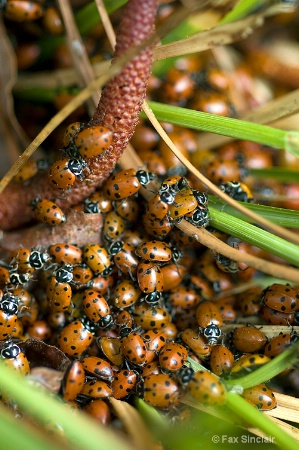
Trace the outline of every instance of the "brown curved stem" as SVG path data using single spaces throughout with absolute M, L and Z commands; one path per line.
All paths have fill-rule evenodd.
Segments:
M 69 191 L 63 193 L 50 187 L 46 174 L 41 174 L 32 179 L 26 187 L 16 183 L 11 183 L 0 196 L 0 229 L 5 230 L 19 228 L 33 219 L 33 212 L 30 206 L 31 200 L 39 195 L 43 198 L 53 199 L 60 207 L 66 210 L 71 206 L 84 200 L 109 177 L 132 135 L 137 124 L 143 101 L 145 97 L 148 79 L 150 74 L 152 62 L 152 48 L 147 48 L 126 64 L 121 72 L 107 83 L 103 91 L 97 110 L 90 121 L 90 125 L 100 124 L 109 128 L 114 132 L 114 137 L 111 145 L 103 155 L 87 160 L 87 167 L 85 171 L 86 180 L 82 182 L 77 181 Z M 157 0 L 129 0 L 126 6 L 117 36 L 117 43 L 115 53 L 115 60 L 125 54 L 127 50 L 142 43 L 152 35 L 157 7 Z

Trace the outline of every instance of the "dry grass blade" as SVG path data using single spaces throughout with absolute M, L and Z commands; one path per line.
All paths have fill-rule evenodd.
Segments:
M 263 18 L 259 13 L 236 22 L 227 24 L 221 25 L 211 30 L 201 32 L 181 40 L 168 44 L 157 46 L 154 52 L 154 60 L 163 60 L 172 57 L 185 55 L 204 51 L 212 48 L 216 46 L 225 45 L 239 40 L 243 40 L 253 33 L 255 29 L 263 25 Z
M 104 4 L 102 0 L 95 0 L 96 5 L 100 15 L 102 22 L 104 28 L 107 36 L 113 50 L 115 48 L 116 40 L 115 34 L 109 16 L 107 12 Z
M 262 259 L 240 251 L 229 246 L 222 241 L 216 238 L 206 230 L 202 228 L 197 228 L 185 220 L 176 226 L 185 233 L 197 240 L 207 247 L 235 261 L 244 262 L 249 266 L 254 268 L 262 272 L 277 278 L 282 278 L 288 281 L 294 282 L 298 282 L 299 270 L 286 266 L 280 264 L 272 263 Z
M 124 401 L 117 400 L 112 397 L 109 400 L 116 414 L 123 424 L 126 430 L 130 436 L 132 441 L 134 445 L 137 449 L 148 450 L 154 450 L 154 443 L 151 435 L 143 420 L 137 410 L 131 405 Z
M 268 417 L 271 421 L 275 423 L 282 429 L 291 436 L 295 439 L 299 441 L 299 430 L 295 427 L 275 417 L 269 416 L 268 414 Z M 255 428 L 248 428 L 248 431 L 258 436 L 265 437 L 265 433 L 264 435 L 259 429 Z
M 288 118 L 290 115 L 297 114 L 299 111 L 298 96 L 299 98 L 299 89 L 297 89 L 292 92 L 286 94 L 276 99 L 272 100 L 250 112 L 245 114 L 241 114 L 238 118 L 242 120 L 249 121 L 260 124 L 267 124 L 273 126 L 278 125 L 278 119 Z M 209 133 L 202 133 L 200 136 L 200 146 L 203 148 L 210 148 L 217 147 L 233 140 L 233 138 Z M 280 128 L 282 128 L 281 123 L 280 124 Z
M 292 242 L 299 245 L 299 236 L 287 230 L 282 227 L 275 224 L 262 217 L 250 210 L 246 208 L 223 192 L 211 182 L 192 165 L 187 158 L 186 159 L 173 143 L 156 118 L 152 111 L 147 104 L 144 104 L 143 108 L 148 118 L 156 130 L 178 159 L 184 164 L 185 168 L 195 175 L 202 183 L 216 195 L 223 200 L 245 215 L 252 218 L 257 223 L 263 226 L 274 234 Z
M 83 41 L 76 25 L 72 9 L 68 0 L 58 0 L 58 2 L 63 19 L 67 34 L 67 42 L 70 53 L 72 57 L 73 63 L 79 82 L 84 86 L 88 85 L 94 78 L 94 73 L 87 54 Z M 94 107 L 98 104 L 99 98 L 99 94 L 95 90 L 92 94 L 91 99 L 87 103 L 90 115 L 92 115 L 94 111 Z
M 279 419 L 286 420 L 290 422 L 299 423 L 299 399 L 294 397 L 279 393 L 275 392 L 275 396 L 277 401 L 277 408 L 265 412 L 266 415 L 274 417 Z M 299 430 L 297 430 L 297 439 L 299 439 Z

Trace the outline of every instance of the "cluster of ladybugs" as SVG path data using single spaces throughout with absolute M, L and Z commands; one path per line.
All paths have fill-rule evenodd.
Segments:
M 64 399 L 98 417 L 110 415 L 105 399 L 112 395 L 118 399 L 127 398 L 132 394 L 142 395 L 146 402 L 158 408 L 170 409 L 179 404 L 184 393 L 189 393 L 200 402 L 211 405 L 224 404 L 226 397 L 225 383 L 216 377 L 237 376 L 267 362 L 298 339 L 294 333 L 279 335 L 268 342 L 264 334 L 252 325 L 235 329 L 228 344 L 219 343 L 223 323 L 232 321 L 229 299 L 222 303 L 213 299 L 217 285 L 202 272 L 187 276 L 188 261 L 180 251 L 164 240 L 144 240 L 144 234 L 128 228 L 116 238 L 104 234 L 105 245 L 89 244 L 82 248 L 69 244 L 55 244 L 44 250 L 16 249 L 0 280 L 4 288 L 0 302 L 0 338 L 3 342 L 1 356 L 6 364 L 25 374 L 29 373 L 29 364 L 19 338 L 33 337 L 54 344 L 72 360 L 62 382 L 61 394 Z M 299 306 L 299 293 L 294 287 L 275 284 L 262 291 L 246 292 L 240 302 L 243 315 L 252 315 L 253 311 L 268 308 L 272 323 L 287 324 L 295 321 Z M 267 386 L 260 385 L 243 392 L 243 396 L 261 409 L 271 409 L 277 404 L 274 395 Z M 15 274 L 39 280 L 39 288 L 31 293 L 22 279 L 12 282 L 11 277 Z M 194 372 L 188 365 L 188 356 L 196 360 L 212 371 Z M 221 285 L 229 280 L 230 275 L 214 267 Z M 235 355 L 244 355 L 235 362 Z M 163 188 L 160 195 L 170 192 Z M 7 269 L 10 279 L 3 276 Z M 38 290 L 44 285 L 44 295 Z M 206 272 L 211 275 L 212 267 Z

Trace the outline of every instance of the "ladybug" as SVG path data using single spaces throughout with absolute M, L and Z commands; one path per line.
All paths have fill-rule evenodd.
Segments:
M 261 288 L 259 287 L 254 287 L 247 290 L 238 296 L 238 306 L 243 316 L 246 317 L 253 315 L 256 315 L 259 311 L 261 307 L 261 303 L 260 299 L 261 295 Z
M 232 104 L 229 102 L 228 97 L 224 93 L 216 92 L 209 90 L 204 90 L 200 89 L 202 90 L 196 92 L 192 99 L 189 106 L 193 109 L 212 114 L 219 115 L 226 117 L 232 117 L 234 112 Z
M 121 345 L 123 353 L 125 357 L 130 363 L 135 365 L 140 366 L 144 365 L 146 360 L 146 348 L 145 343 L 143 339 L 139 334 L 135 332 L 131 332 L 130 334 L 126 336 L 121 339 Z
M 226 391 L 223 384 L 219 378 L 214 374 L 204 370 L 200 370 L 194 373 L 193 377 L 186 387 L 186 391 L 196 400 L 202 404 L 211 406 L 224 404 L 226 401 Z
M 210 221 L 209 217 L 209 213 L 207 208 L 202 206 L 201 207 L 197 206 L 192 212 L 191 216 L 187 215 L 186 217 L 185 215 L 186 220 L 190 222 L 193 225 L 197 227 L 204 228 L 208 226 Z
M 249 170 L 241 165 L 237 160 L 214 159 L 213 161 L 209 162 L 205 170 L 205 174 L 210 181 L 218 185 L 233 180 L 239 181 L 243 178 L 249 175 Z
M 102 328 L 110 328 L 113 324 L 113 319 L 111 313 L 110 308 L 106 300 L 101 294 L 96 291 L 89 289 L 84 292 L 82 303 L 83 308 L 85 313 L 89 319 L 96 323 Z
M 181 388 L 178 382 L 171 378 L 170 374 L 153 374 L 144 378 L 143 385 L 143 398 L 145 402 L 152 406 L 163 409 L 167 409 L 171 408 L 180 402 L 182 394 Z
M 109 241 L 113 241 L 117 239 L 121 236 L 125 229 L 126 225 L 125 220 L 114 211 L 110 211 L 110 212 L 106 214 L 104 221 L 103 228 L 103 234 L 105 238 Z
M 0 283 L 1 285 L 5 284 L 9 284 L 10 282 L 10 273 L 9 266 L 0 265 Z
M 155 175 L 150 172 L 143 170 L 128 169 L 117 173 L 109 178 L 104 186 L 104 194 L 112 200 L 120 200 L 135 194 L 139 191 L 140 187 L 147 185 L 151 181 L 155 179 Z
M 171 317 L 166 308 L 156 307 L 158 306 L 150 307 L 143 303 L 138 303 L 135 307 L 133 314 L 134 320 L 136 324 L 146 330 L 156 329 L 160 329 L 166 326 L 171 321 Z
M 0 340 L 4 340 L 5 339 L 9 336 L 13 335 L 17 326 L 18 326 L 18 317 L 16 313 L 12 313 L 11 310 L 11 306 L 9 305 L 4 304 L 0 303 Z
M 49 312 L 49 313 L 47 316 L 47 322 L 51 328 L 56 330 L 61 329 L 66 325 L 66 315 L 62 312 Z
M 105 196 L 101 191 L 95 191 L 90 197 L 85 200 L 84 205 L 84 211 L 87 213 L 99 214 L 100 213 L 107 213 L 113 210 L 113 206 L 112 201 Z
M 52 332 L 51 328 L 47 322 L 46 320 L 40 319 L 41 320 L 36 320 L 34 323 L 27 327 L 26 334 L 27 335 L 32 338 L 41 340 L 45 341 L 49 340 L 52 334 Z
M 206 338 L 211 345 L 216 344 L 218 340 L 221 335 L 221 331 L 219 328 L 223 323 L 222 315 L 216 303 L 208 300 L 199 304 L 196 310 L 196 317 L 199 327 L 203 329 L 203 333 Z
M 68 125 L 65 130 L 64 133 L 62 141 L 64 147 L 67 148 L 73 141 L 75 136 L 83 129 L 84 125 L 82 122 L 77 121 Z
M 158 193 L 160 196 L 162 201 L 171 204 L 174 202 L 175 195 L 182 190 L 186 189 L 190 189 L 189 183 L 185 177 L 179 175 L 175 175 L 164 179 L 158 191 Z M 169 197 L 169 201 L 166 201 L 169 194 L 171 195 L 172 199 L 172 201 Z M 163 194 L 167 194 L 167 196 L 165 195 Z
M 271 359 L 265 355 L 256 353 L 258 354 L 251 354 L 242 356 L 241 358 L 237 360 L 231 370 L 231 375 L 239 377 L 243 375 L 245 375 L 252 372 L 262 365 L 268 363 Z
M 32 275 L 29 273 L 18 273 L 13 269 L 11 269 L 9 274 L 10 276 L 9 283 L 13 285 L 13 286 L 17 286 L 25 284 L 29 282 L 31 278 Z
M 147 208 L 147 215 L 149 219 L 150 220 L 160 220 L 164 219 L 167 215 L 169 210 L 169 203 L 162 200 L 159 194 L 157 194 L 153 197 L 152 197 L 148 203 Z
M 142 293 L 136 285 L 136 283 L 130 280 L 122 280 L 116 287 L 114 291 L 114 305 L 118 308 L 126 308 L 130 307 L 136 303 L 139 299 Z
M 145 230 L 148 235 L 153 236 L 155 239 L 159 239 L 163 240 L 171 231 L 173 227 L 173 223 L 166 216 L 165 218 L 160 220 L 160 219 L 151 220 L 146 213 L 142 217 L 142 219 L 143 225 Z
M 48 178 L 50 185 L 54 188 L 64 190 L 69 189 L 75 182 L 77 178 L 81 181 L 84 179 L 84 174 L 83 172 L 86 165 L 85 161 L 77 159 L 73 157 L 66 157 L 61 159 L 54 162 L 50 169 L 48 174 Z
M 299 309 L 299 292 L 290 286 L 277 283 L 274 283 L 263 291 L 261 297 L 264 304 L 273 309 L 280 312 L 285 313 L 296 313 Z
M 4 14 L 5 18 L 14 21 L 18 22 L 33 21 L 38 19 L 42 17 L 44 13 L 44 9 L 40 4 L 35 1 L 25 0 L 22 1 L 18 0 L 8 0 L 5 5 Z
M 82 355 L 88 348 L 91 344 L 93 339 L 94 326 L 84 317 L 80 320 L 76 320 L 70 323 L 63 328 L 60 333 L 57 340 L 57 345 L 60 350 L 64 352 L 67 356 L 72 357 L 78 357 Z
M 10 292 L 5 292 L 4 295 L 1 291 L 2 297 L 0 301 L 0 309 L 5 312 L 5 313 L 15 315 L 13 314 L 18 314 L 19 305 L 21 301 L 21 299 L 19 296 L 11 294 Z
M 288 326 L 292 324 L 295 320 L 295 314 L 291 313 L 284 313 L 271 308 L 265 305 L 260 308 L 259 312 L 259 316 L 264 322 L 269 324 L 272 325 L 281 325 Z
M 23 182 L 23 183 L 35 176 L 39 170 L 44 170 L 48 168 L 48 161 L 46 160 L 29 160 L 19 169 L 18 173 L 14 176 L 14 180 L 18 182 Z
M 111 415 L 109 407 L 106 402 L 100 399 L 95 399 L 90 401 L 90 402 L 83 406 L 82 410 L 86 413 L 93 417 L 94 419 L 103 425 L 108 425 L 111 420 Z
M 173 220 L 179 219 L 185 216 L 186 214 L 191 213 L 197 208 L 198 204 L 196 199 L 191 189 L 185 189 L 178 192 L 175 196 L 174 202 L 169 206 L 168 216 Z
M 195 290 L 190 287 L 182 285 L 181 285 L 170 291 L 167 297 L 167 299 L 170 303 L 172 306 L 182 308 L 183 310 L 187 310 L 191 309 L 197 304 L 201 301 L 200 297 L 196 292 Z
M 32 205 L 35 215 L 36 219 L 48 225 L 55 226 L 63 223 L 67 220 L 62 210 L 53 202 L 49 200 L 45 199 L 35 198 L 37 199 L 32 200 Z
M 176 377 L 179 381 L 182 387 L 186 387 L 192 379 L 194 375 L 195 372 L 193 368 L 192 367 L 188 367 L 184 366 L 183 367 L 179 369 L 176 373 Z
M 181 369 L 187 360 L 188 356 L 188 351 L 183 345 L 174 342 L 170 342 L 165 344 L 159 353 L 159 361 L 162 372 L 167 373 L 171 373 L 177 370 Z
M 63 264 L 74 265 L 82 263 L 82 250 L 77 246 L 66 243 L 58 243 L 48 247 L 48 253 L 52 258 L 53 262 L 59 264 Z
M 82 364 L 79 360 L 74 360 L 69 366 L 64 375 L 61 387 L 62 396 L 65 401 L 75 400 L 82 390 L 85 380 L 85 372 Z
M 82 158 L 87 159 L 99 156 L 106 151 L 112 142 L 113 136 L 113 132 L 106 127 L 99 125 L 87 127 L 77 133 L 74 139 L 74 143 L 76 147 Z
M 168 70 L 165 82 L 164 81 L 159 92 L 161 96 L 161 101 L 169 103 L 173 105 L 179 105 L 183 106 L 185 103 L 194 93 L 196 85 L 195 81 L 189 72 L 179 70 L 175 67 Z
M 262 331 L 257 328 L 253 326 L 244 326 L 235 329 L 232 335 L 232 342 L 235 348 L 239 351 L 245 353 L 255 353 L 262 349 L 267 342 L 267 337 Z
M 161 372 L 159 363 L 160 362 L 156 359 L 149 363 L 142 367 L 141 375 L 143 379 L 144 378 L 154 374 L 160 374 Z
M 270 340 L 267 344 L 264 349 L 264 354 L 271 359 L 275 358 L 277 356 L 296 342 L 298 341 L 299 336 L 295 333 L 281 333 L 271 339 Z
M 110 386 L 105 382 L 100 380 L 91 380 L 85 382 L 81 391 L 80 395 L 85 397 L 89 397 L 97 399 L 101 399 L 108 398 L 112 396 L 112 390 Z
M 135 251 L 136 255 L 143 259 L 148 261 L 152 261 L 157 263 L 164 262 L 169 262 L 172 257 L 172 251 L 170 247 L 166 242 L 153 240 L 144 243 L 137 247 Z
M 155 352 L 155 354 L 158 354 L 161 349 L 165 346 L 166 342 L 166 337 L 165 332 L 161 329 L 150 329 L 143 334 L 142 337 L 148 351 Z
M 86 284 L 86 288 L 95 290 L 103 295 L 105 295 L 111 289 L 114 284 L 114 279 L 111 275 L 109 276 L 98 276 L 93 278 Z
M 30 367 L 29 362 L 27 358 L 18 345 L 9 341 L 5 342 L 1 350 L 1 357 L 3 360 L 4 365 L 9 367 L 23 375 L 28 375 L 30 371 Z
M 64 266 L 60 267 L 54 271 L 54 274 L 58 283 L 71 283 L 73 279 L 73 266 L 70 264 L 65 264 Z
M 88 284 L 93 278 L 93 271 L 85 264 L 81 264 L 76 266 L 73 268 L 73 284 L 75 284 L 77 288 L 79 288 L 83 286 Z
M 137 375 L 135 371 L 126 369 L 122 369 L 115 375 L 114 379 L 111 384 L 111 385 L 113 392 L 113 397 L 117 399 L 118 400 L 128 396 L 134 389 L 136 385 L 137 381 Z
M 206 360 L 210 356 L 212 348 L 208 342 L 207 338 L 203 334 L 199 334 L 195 331 L 190 328 L 186 328 L 181 332 L 180 337 L 181 339 L 189 348 L 196 356 L 202 360 Z
M 46 287 L 46 292 L 47 298 L 49 302 L 49 305 L 51 312 L 67 312 L 70 306 L 72 297 L 72 290 L 70 284 L 66 282 L 67 283 L 58 282 L 57 278 L 53 276 L 48 281 Z
M 250 190 L 247 186 L 246 184 L 235 181 L 229 181 L 225 183 L 222 183 L 219 187 L 219 189 L 237 201 L 246 202 L 250 202 L 253 200 L 253 196 Z
M 156 291 L 162 292 L 164 287 L 163 284 L 163 274 L 160 269 L 159 265 L 152 262 L 144 261 L 140 261 L 137 268 L 137 279 L 140 290 L 146 294 Z
M 13 252 L 12 257 L 13 257 L 9 267 L 13 270 L 12 271 L 16 270 L 20 273 L 28 273 L 32 274 L 35 270 L 43 268 L 44 264 L 49 261 L 50 257 L 47 252 L 41 252 L 37 250 L 32 250 L 32 251 L 27 248 L 19 248 Z
M 131 313 L 126 310 L 120 310 L 115 321 L 115 323 L 119 328 L 119 332 L 124 329 L 125 330 L 129 332 L 132 330 L 133 326 L 133 318 L 131 314 Z
M 135 279 L 137 273 L 137 269 L 139 261 L 139 259 L 136 255 L 134 246 L 128 242 L 116 241 L 109 248 L 109 252 L 110 256 L 113 256 L 113 260 L 115 264 L 118 268 L 123 274 L 128 275 L 133 279 Z
M 194 189 L 192 189 L 193 194 L 197 201 L 198 205 L 198 206 L 202 207 L 205 206 L 205 208 L 208 204 L 208 198 L 207 194 L 198 190 Z
M 118 215 L 127 221 L 135 223 L 138 219 L 139 215 L 139 204 L 137 200 L 133 197 L 128 197 L 122 200 L 113 202 L 114 210 Z
M 95 274 L 101 274 L 105 272 L 111 265 L 111 261 L 107 252 L 106 248 L 97 244 L 90 244 L 84 246 L 83 251 L 83 259 L 86 264 L 92 269 Z
M 253 387 L 249 388 L 243 390 L 242 397 L 257 407 L 260 411 L 267 411 L 271 410 L 277 406 L 277 402 L 274 394 L 271 389 L 270 389 L 264 384 L 260 384 Z
M 97 339 L 97 344 L 100 350 L 105 357 L 114 365 L 120 367 L 124 362 L 124 356 L 120 339 L 119 339 L 115 337 L 104 336 Z
M 81 360 L 82 365 L 85 371 L 86 372 L 91 375 L 99 379 L 101 379 L 105 381 L 110 382 L 114 379 L 114 373 L 111 364 L 103 359 L 95 356 L 87 356 Z
M 163 292 L 171 290 L 176 288 L 183 280 L 187 272 L 187 270 L 185 266 L 178 264 L 173 264 L 171 263 L 161 267 L 160 269 L 163 275 L 163 279 L 164 287 Z
M 234 364 L 234 356 L 232 352 L 224 345 L 216 345 L 212 347 L 210 357 L 210 368 L 212 372 L 218 376 L 220 376 L 230 372 L 231 369 Z

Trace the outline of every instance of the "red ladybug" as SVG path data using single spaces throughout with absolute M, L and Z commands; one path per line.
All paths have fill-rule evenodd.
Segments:
M 53 202 L 49 200 L 45 199 L 40 199 L 38 198 L 32 201 L 32 205 L 35 215 L 36 219 L 44 223 L 52 226 L 56 226 L 65 222 L 66 220 L 65 216 L 62 210 Z
M 87 319 L 85 318 L 70 323 L 63 328 L 60 333 L 57 340 L 57 347 L 70 357 L 78 357 L 82 355 L 88 348 L 91 344 L 93 339 L 93 333 L 94 329 Z
M 140 366 L 144 365 L 146 360 L 146 348 L 145 343 L 143 339 L 140 335 L 135 332 L 131 332 L 128 336 L 123 337 L 121 340 L 121 345 L 123 353 L 129 362 L 135 365 Z
M 172 257 L 172 251 L 170 247 L 166 242 L 153 240 L 151 241 L 145 242 L 138 247 L 137 247 L 135 251 L 138 256 L 143 259 L 148 261 L 152 261 L 157 263 L 168 262 Z
M 99 380 L 90 380 L 85 382 L 81 391 L 80 395 L 84 396 L 89 398 L 100 399 L 108 398 L 112 396 L 112 389 L 106 382 Z
M 274 394 L 271 389 L 270 389 L 264 384 L 259 384 L 259 385 L 249 388 L 243 390 L 242 397 L 254 405 L 260 410 L 267 411 L 271 410 L 277 406 L 277 401 Z
M 40 4 L 35 1 L 25 0 L 19 1 L 21 0 L 10 0 L 6 2 L 4 11 L 4 15 L 7 19 L 18 22 L 33 21 L 38 19 L 42 17 L 44 13 L 44 8 Z
M 49 171 L 48 175 L 48 179 L 51 186 L 57 189 L 65 190 L 70 188 L 75 182 L 77 178 L 81 181 L 84 179 L 84 170 L 86 163 L 82 160 L 77 159 L 73 157 L 66 157 L 61 159 L 54 162 Z
M 143 387 L 143 398 L 145 402 L 152 406 L 163 409 L 168 409 L 174 406 L 180 402 L 182 394 L 181 388 L 178 382 L 173 379 L 167 374 L 153 374 L 144 378 Z
M 82 158 L 87 159 L 99 156 L 106 151 L 109 146 L 111 145 L 113 137 L 113 132 L 106 127 L 99 125 L 87 127 L 77 133 L 74 139 L 74 143 Z
M 82 250 L 78 247 L 74 245 L 66 243 L 58 243 L 48 247 L 48 252 L 52 259 L 54 263 L 63 264 L 67 264 L 74 265 L 82 263 Z
M 146 185 L 155 178 L 154 174 L 147 172 L 143 170 L 128 169 L 117 173 L 109 178 L 104 186 L 104 192 L 106 196 L 112 200 L 120 200 L 135 194 L 139 191 L 140 187 Z
M 113 365 L 120 366 L 123 364 L 124 360 L 124 356 L 120 339 L 113 337 L 112 337 L 105 336 L 98 339 L 97 340 L 97 344 L 99 348 L 102 353 Z
M 188 356 L 188 350 L 182 345 L 174 342 L 170 342 L 165 344 L 159 353 L 159 360 L 162 372 L 167 373 L 171 373 L 178 370 L 183 367 L 183 366 L 187 360 Z
M 210 367 L 212 372 L 218 376 L 220 376 L 226 373 L 229 373 L 231 369 L 234 364 L 234 356 L 232 352 L 224 345 L 216 345 L 212 346 L 210 358 Z
M 136 283 L 131 280 L 122 280 L 116 287 L 114 293 L 114 305 L 118 308 L 126 308 L 130 307 L 136 303 L 140 298 L 142 293 L 140 289 L 136 285 Z
M 27 358 L 18 345 L 9 341 L 4 343 L 0 355 L 3 361 L 4 365 L 8 366 L 19 373 L 23 375 L 28 375 L 30 371 L 30 367 L 29 362 Z
M 194 399 L 203 404 L 211 406 L 224 404 L 226 401 L 226 391 L 223 384 L 219 378 L 215 375 L 207 371 L 201 370 L 195 372 L 192 379 L 187 385 L 186 390 Z
M 106 248 L 97 244 L 90 244 L 84 246 L 83 251 L 83 259 L 86 264 L 92 269 L 95 274 L 101 274 L 109 269 L 111 265 L 111 261 L 107 252 Z
M 85 374 L 83 366 L 81 362 L 76 360 L 71 363 L 66 372 L 63 379 L 61 388 L 62 396 L 65 401 L 75 400 L 80 393 L 83 387 L 85 380 Z
M 113 380 L 111 385 L 113 392 L 113 397 L 117 399 L 121 399 L 127 397 L 134 389 L 136 385 L 137 381 L 137 375 L 135 371 L 126 369 L 122 369 L 115 375 L 114 380 Z
M 91 416 L 97 421 L 103 425 L 108 425 L 111 419 L 111 415 L 109 407 L 106 402 L 100 399 L 94 399 L 96 400 L 92 400 L 84 406 L 82 407 L 83 411 Z
M 160 329 L 166 326 L 171 320 L 169 312 L 164 308 L 159 307 L 155 306 L 156 307 L 149 307 L 146 303 L 141 303 L 136 305 L 133 314 L 134 320 L 136 324 L 141 327 L 145 330 L 156 329 L 154 328 Z
M 235 329 L 232 336 L 232 341 L 235 348 L 239 351 L 246 353 L 255 353 L 263 348 L 267 341 L 267 337 L 262 331 L 257 328 L 253 326 L 244 326 Z
M 277 283 L 274 283 L 262 292 L 262 300 L 264 304 L 273 309 L 280 312 L 285 313 L 296 313 L 299 309 L 299 295 L 298 291 L 290 286 Z
M 105 381 L 111 382 L 114 378 L 114 373 L 111 364 L 103 359 L 95 356 L 87 356 L 81 360 L 82 365 L 85 371 L 95 377 L 101 379 Z
M 216 303 L 211 301 L 204 301 L 197 306 L 196 313 L 196 318 L 200 328 L 202 328 L 204 336 L 207 338 L 210 344 L 216 344 L 221 334 L 219 327 L 221 327 L 223 323 L 222 316 L 218 307 Z
M 70 306 L 72 297 L 72 289 L 69 283 L 64 283 L 58 282 L 56 277 L 52 276 L 48 281 L 46 286 L 46 290 L 47 298 L 49 302 L 49 305 L 51 312 L 67 312 Z
M 103 328 L 107 328 L 111 327 L 113 323 L 113 319 L 111 313 L 110 308 L 106 300 L 101 294 L 96 291 L 89 289 L 84 292 L 82 303 L 83 308 L 85 313 L 90 320 L 96 323 Z
M 137 278 L 138 284 L 142 292 L 148 294 L 155 291 L 162 292 L 164 287 L 163 284 L 163 275 L 159 266 L 159 265 L 152 262 L 144 261 L 140 261 L 137 268 Z

